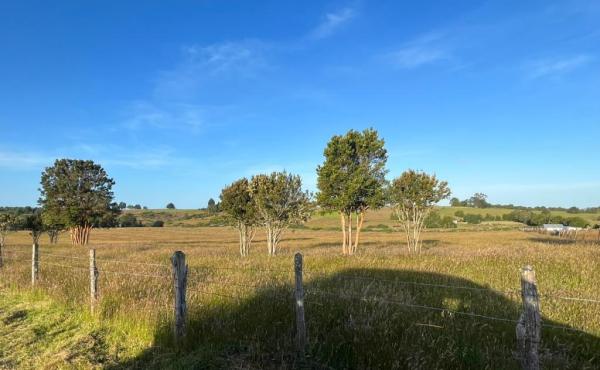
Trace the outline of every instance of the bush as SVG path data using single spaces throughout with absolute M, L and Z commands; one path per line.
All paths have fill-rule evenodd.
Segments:
M 142 223 L 138 221 L 136 217 L 132 214 L 125 214 L 118 218 L 118 223 L 120 227 L 142 227 L 143 225 Z
M 164 225 L 164 221 L 160 220 L 158 220 L 154 221 L 151 225 L 151 227 L 163 227 Z
M 457 217 L 463 218 L 465 215 L 464 211 L 460 210 L 458 211 L 457 211 L 453 214 Z
M 454 223 L 454 219 L 450 216 L 446 216 L 442 217 L 436 212 L 431 212 L 427 217 L 424 222 L 426 228 L 456 228 L 456 224 Z
M 464 218 L 462 219 L 466 222 L 470 224 L 479 224 L 482 222 L 483 218 L 481 215 L 477 214 L 465 214 Z
M 580 217 L 570 217 L 565 220 L 565 223 L 567 226 L 584 228 L 590 225 L 589 224 L 585 219 L 584 219 Z

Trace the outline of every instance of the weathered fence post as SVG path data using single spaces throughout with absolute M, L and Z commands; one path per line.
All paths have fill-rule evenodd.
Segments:
M 3 242 L 4 241 L 0 240 L 0 268 L 4 267 L 3 266 Z M 2 238 L 1 235 L 0 238 Z
M 523 311 L 516 328 L 517 340 L 518 340 L 520 361 L 523 369 L 528 370 L 539 370 L 540 366 L 539 361 L 539 346 L 541 338 L 541 322 L 540 305 L 536 282 L 535 273 L 531 266 L 525 266 L 521 271 L 521 291 L 523 306 Z
M 96 249 L 89 249 L 89 262 L 90 284 L 90 305 L 91 313 L 94 314 L 98 301 L 98 284 L 99 272 L 96 263 Z
M 175 319 L 174 334 L 176 342 L 184 337 L 186 329 L 185 325 L 187 309 L 186 304 L 186 295 L 187 275 L 188 269 L 185 263 L 185 254 L 180 251 L 176 251 L 171 258 L 173 270 L 174 290 L 174 305 Z
M 39 269 L 39 243 L 35 240 L 32 247 L 32 263 L 31 280 L 32 286 L 34 286 L 38 279 Z
M 296 342 L 299 353 L 303 355 L 306 347 L 306 325 L 305 321 L 304 298 L 303 275 L 303 257 L 301 253 L 296 253 L 294 261 L 295 279 L 295 301 L 296 323 Z

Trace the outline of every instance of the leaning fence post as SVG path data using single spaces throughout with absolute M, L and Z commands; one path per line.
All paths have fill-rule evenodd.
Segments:
M 35 240 L 32 247 L 32 263 L 31 280 L 32 286 L 34 286 L 38 279 L 39 267 L 39 243 Z
M 300 354 L 304 354 L 306 343 L 306 325 L 305 321 L 304 298 L 303 275 L 303 257 L 301 253 L 296 253 L 294 261 L 295 279 L 295 301 L 296 323 L 296 340 L 297 348 Z
M 94 314 L 98 301 L 98 284 L 99 272 L 96 263 L 96 249 L 89 249 L 89 262 L 90 284 L 90 305 L 91 313 Z
M 187 274 L 188 270 L 185 261 L 185 254 L 180 251 L 176 251 L 171 258 L 173 270 L 174 290 L 174 305 L 175 319 L 174 334 L 176 342 L 183 338 L 186 330 L 185 325 L 187 309 L 186 304 L 186 296 Z
M 528 370 L 539 370 L 540 366 L 539 361 L 539 345 L 541 338 L 541 322 L 540 305 L 535 276 L 535 272 L 531 266 L 525 266 L 521 271 L 521 291 L 523 306 L 523 311 L 517 324 L 516 331 L 519 348 L 520 361 L 523 369 Z

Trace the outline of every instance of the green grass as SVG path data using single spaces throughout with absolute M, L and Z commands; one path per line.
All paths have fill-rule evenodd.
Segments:
M 80 310 L 72 310 L 51 300 L 42 293 L 24 293 L 1 291 L 0 296 L 0 368 L 61 368 L 65 367 L 76 368 L 99 368 L 106 365 L 118 363 L 118 352 L 110 353 L 107 341 L 108 329 L 95 323 Z

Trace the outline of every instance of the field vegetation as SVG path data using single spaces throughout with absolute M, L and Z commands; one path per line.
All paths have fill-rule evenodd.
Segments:
M 592 240 L 575 242 L 518 230 L 480 231 L 466 228 L 462 232 L 426 231 L 421 256 L 408 254 L 401 233 L 376 230 L 379 225 L 393 225 L 387 210 L 367 214 L 364 239 L 354 257 L 343 257 L 340 251 L 339 219 L 328 215 L 314 218 L 305 228 L 291 229 L 281 241 L 279 255 L 268 257 L 265 235 L 259 232 L 247 258 L 239 257 L 239 237 L 234 229 L 227 227 L 205 227 L 123 228 L 95 230 L 89 246 L 97 249 L 100 278 L 100 307 L 95 317 L 89 314 L 87 247 L 68 245 L 65 237 L 56 245 L 49 245 L 44 235 L 41 240 L 41 279 L 37 288 L 30 289 L 30 236 L 25 232 L 9 234 L 5 249 L 5 265 L 1 272 L 0 325 L 1 367 L 79 367 L 140 368 L 214 367 L 235 368 L 288 368 L 306 366 L 316 368 L 519 368 L 513 352 L 516 347 L 514 323 L 454 314 L 459 311 L 516 321 L 520 313 L 519 268 L 531 263 L 537 272 L 544 323 L 579 329 L 584 333 L 544 327 L 542 335 L 542 363 L 544 368 L 598 368 L 600 344 L 599 304 L 565 300 L 556 297 L 600 297 L 600 249 Z M 172 344 L 172 285 L 168 260 L 175 249 L 185 251 L 189 267 L 189 334 L 181 349 Z M 294 356 L 293 255 L 297 250 L 305 255 L 306 313 L 309 343 L 308 356 L 302 360 Z M 472 289 L 443 288 L 417 284 L 432 284 L 467 287 Z M 412 306 L 440 307 L 446 310 L 436 311 Z M 191 214 L 185 211 L 174 210 L 164 214 Z

